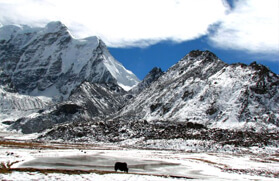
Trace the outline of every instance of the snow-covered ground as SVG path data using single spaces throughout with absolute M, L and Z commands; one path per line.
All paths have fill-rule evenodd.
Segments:
M 265 153 L 251 154 L 215 153 L 191 153 L 183 151 L 165 150 L 150 150 L 125 148 L 111 145 L 110 146 L 102 145 L 65 144 L 43 143 L 34 143 L 34 147 L 29 144 L 25 145 L 21 140 L 22 145 L 13 144 L 14 140 L 7 144 L 3 142 L 8 140 L 2 140 L 0 148 L 0 163 L 15 163 L 10 168 L 36 168 L 43 169 L 50 168 L 54 169 L 87 170 L 96 170 L 113 171 L 113 166 L 116 161 L 123 161 L 127 162 L 129 169 L 129 174 L 109 173 L 105 174 L 91 173 L 76 174 L 56 173 L 22 172 L 14 171 L 10 173 L 0 173 L 0 180 L 95 180 L 130 180 L 156 180 L 160 181 L 171 180 L 187 180 L 186 178 L 193 178 L 196 180 L 278 180 L 279 168 L 278 152 L 270 154 Z M 179 176 L 182 178 L 166 177 L 169 175 L 175 176 Z M 165 177 L 157 175 L 164 175 Z
M 50 181 L 63 180 L 61 181 L 77 180 L 81 181 L 82 180 L 86 180 L 107 181 L 172 181 L 170 180 L 178 181 L 182 179 L 169 178 L 150 176 L 146 176 L 130 174 L 108 174 L 102 175 L 93 173 L 89 174 L 73 175 L 59 174 L 55 173 L 47 174 L 37 173 L 39 174 L 21 173 L 14 173 L 12 174 L 4 175 L 3 178 L 0 174 L 0 179 L 7 180 L 24 180 L 22 181 L 29 180 L 41 180 L 39 181 L 45 180 Z

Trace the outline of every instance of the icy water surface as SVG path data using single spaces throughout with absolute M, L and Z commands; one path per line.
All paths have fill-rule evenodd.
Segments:
M 187 169 L 183 167 L 186 167 L 179 164 L 167 162 L 152 160 L 142 160 L 138 159 L 138 160 L 126 158 L 121 158 L 108 156 L 100 154 L 95 154 L 91 155 L 82 155 L 62 157 L 45 157 L 37 158 L 33 160 L 24 163 L 19 167 L 27 168 L 25 167 L 42 168 L 50 168 L 69 169 L 92 170 L 94 169 L 97 170 L 114 171 L 114 166 L 115 162 L 125 162 L 128 164 L 129 172 L 147 173 L 162 174 L 173 174 L 173 169 Z

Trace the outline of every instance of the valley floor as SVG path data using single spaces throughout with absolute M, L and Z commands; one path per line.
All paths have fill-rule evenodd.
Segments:
M 188 152 L 180 150 L 142 149 L 128 148 L 111 145 L 74 144 L 58 143 L 49 143 L 33 142 L 26 140 L 7 139 L 0 136 L 0 159 L 1 165 L 0 180 L 99 180 L 127 180 L 131 181 L 136 180 L 154 180 L 158 181 L 173 180 L 186 180 L 190 179 L 199 180 L 279 180 L 279 156 L 278 151 L 272 154 L 262 153 L 257 154 L 253 153 L 242 154 L 224 153 Z M 129 169 L 129 174 L 117 172 L 115 174 L 113 166 L 116 161 L 127 162 Z

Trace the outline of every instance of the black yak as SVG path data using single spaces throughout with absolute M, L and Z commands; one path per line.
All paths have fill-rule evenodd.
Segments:
M 124 171 L 124 172 L 128 173 L 128 169 L 127 164 L 126 162 L 116 162 L 114 167 L 115 171 L 120 170 L 120 171 Z

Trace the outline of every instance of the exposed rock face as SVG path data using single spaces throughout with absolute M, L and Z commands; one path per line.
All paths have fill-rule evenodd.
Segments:
M 80 106 L 86 109 L 91 118 L 94 117 L 98 116 L 103 117 L 107 116 L 121 109 L 125 103 L 126 100 L 124 96 L 126 92 L 119 86 L 116 84 L 90 84 L 89 82 L 85 82 L 75 90 L 72 93 L 69 98 L 70 101 L 74 102 Z

